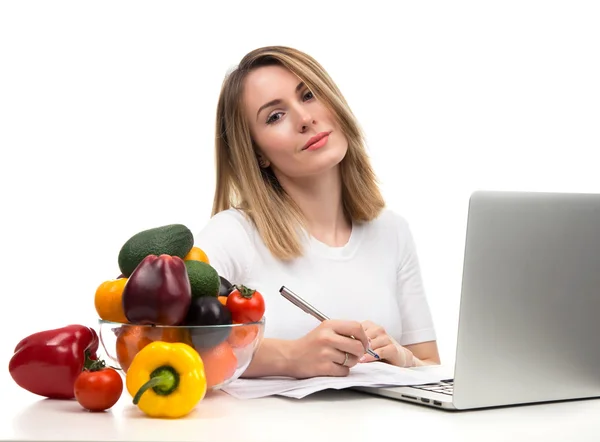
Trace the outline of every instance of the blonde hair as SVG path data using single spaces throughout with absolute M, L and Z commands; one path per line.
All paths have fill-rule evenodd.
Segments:
M 270 46 L 257 49 L 245 55 L 237 67 L 227 75 L 223 83 L 218 101 L 216 119 L 216 186 L 213 204 L 212 215 L 233 207 L 241 210 L 253 222 L 265 244 L 273 255 L 282 260 L 288 260 L 303 255 L 298 227 L 304 226 L 304 218 L 299 208 L 283 189 L 270 168 L 261 168 L 246 119 L 242 101 L 244 82 L 248 73 L 257 67 L 269 65 L 283 66 L 298 77 L 307 87 L 336 117 L 348 141 L 348 150 L 340 165 L 344 214 L 355 223 L 369 221 L 376 218 L 385 205 L 365 149 L 364 137 L 349 106 L 336 85 L 321 65 L 310 56 L 293 48 L 278 46 Z

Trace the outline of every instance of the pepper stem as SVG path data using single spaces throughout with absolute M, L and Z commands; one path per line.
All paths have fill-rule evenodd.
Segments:
M 249 288 L 243 285 L 239 285 L 241 286 L 236 286 L 236 287 L 240 293 L 241 296 L 245 298 L 252 298 L 252 296 L 255 292 L 257 290 Z
M 153 371 L 150 375 L 150 379 L 140 387 L 133 399 L 133 404 L 137 405 L 139 402 L 142 396 L 151 387 L 156 394 L 165 396 L 170 394 L 179 386 L 179 376 L 173 368 L 168 366 L 162 366 Z

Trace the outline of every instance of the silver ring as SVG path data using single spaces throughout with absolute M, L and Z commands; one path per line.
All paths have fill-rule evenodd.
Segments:
M 348 353 L 345 353 L 345 359 L 343 363 L 342 362 L 342 366 L 345 366 L 348 361 L 349 357 Z

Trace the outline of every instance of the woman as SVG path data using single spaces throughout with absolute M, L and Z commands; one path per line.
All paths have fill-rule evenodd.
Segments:
M 256 289 L 266 298 L 266 328 L 263 342 L 244 377 L 280 375 L 301 378 L 317 376 L 345 376 L 354 365 L 375 360 L 365 351 L 369 344 L 382 360 L 401 367 L 440 363 L 430 311 L 423 289 L 415 247 L 406 221 L 385 207 L 365 150 L 362 134 L 343 96 L 321 65 L 309 56 L 295 49 L 277 46 L 257 49 L 246 55 L 224 81 L 218 103 L 216 129 L 216 188 L 212 218 L 196 237 L 196 244 L 206 252 L 213 267 L 230 282 Z M 321 323 L 278 294 L 283 284 L 333 319 Z

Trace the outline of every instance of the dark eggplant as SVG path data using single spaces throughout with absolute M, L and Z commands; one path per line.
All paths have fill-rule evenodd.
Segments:
M 223 276 L 219 276 L 220 278 L 220 286 L 218 296 L 222 296 L 227 297 L 233 291 L 235 287 L 225 278 Z
M 190 334 L 194 347 L 202 349 L 212 348 L 227 339 L 232 329 L 226 325 L 232 324 L 232 317 L 230 312 L 217 298 L 210 296 L 203 296 L 201 297 L 192 299 L 184 324 L 190 326 L 224 326 L 222 327 L 190 327 Z

